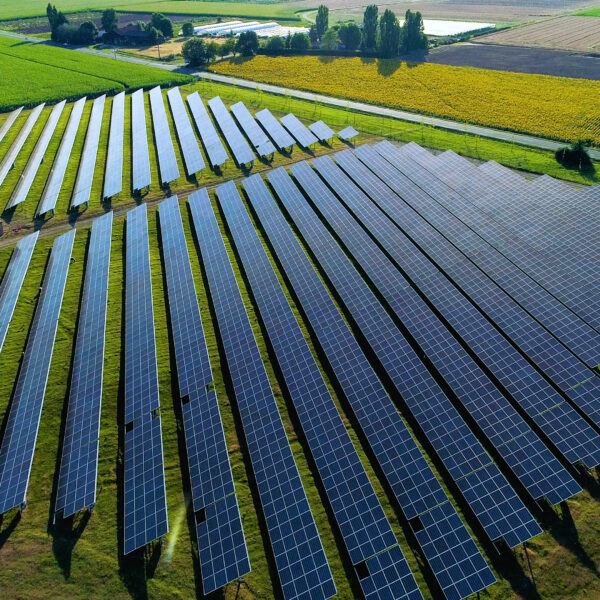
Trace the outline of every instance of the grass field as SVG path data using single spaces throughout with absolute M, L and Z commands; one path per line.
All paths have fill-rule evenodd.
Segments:
M 591 9 L 580 12 L 578 15 L 581 16 L 600 17 L 600 7 L 592 9 Z
M 328 58 L 311 56 L 274 58 L 265 56 L 258 56 L 251 59 L 235 59 L 213 65 L 210 69 L 220 73 L 377 104 L 489 126 L 563 140 L 589 139 L 593 144 L 600 144 L 600 118 L 598 114 L 598 98 L 600 94 L 600 82 L 441 65 L 429 63 L 408 63 L 397 60 L 346 58 Z
M 169 85 L 191 81 L 191 77 L 159 69 L 117 61 L 108 61 L 104 58 L 42 44 L 29 43 L 10 38 L 0 37 L 0 59 L 3 84 L 0 89 L 0 110 L 7 110 L 24 104 L 28 106 L 44 101 L 54 101 L 66 98 L 74 99 L 85 94 L 96 95 L 106 92 L 112 93 L 127 89 L 134 89 L 153 86 L 158 84 Z

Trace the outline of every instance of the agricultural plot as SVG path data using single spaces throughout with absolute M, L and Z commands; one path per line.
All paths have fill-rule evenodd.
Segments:
M 478 37 L 476 42 L 500 45 L 548 48 L 583 52 L 595 52 L 600 50 L 600 18 L 588 18 L 580 16 L 569 16 L 534 23 Z
M 324 61 L 317 57 L 277 57 L 257 56 L 250 60 L 236 59 L 213 66 L 213 70 L 220 73 L 342 97 L 455 119 L 463 121 L 563 140 L 589 139 L 595 144 L 600 144 L 600 127 L 597 106 L 600 89 L 600 82 L 545 76 L 501 72 L 424 63 L 406 63 L 398 60 L 341 58 Z

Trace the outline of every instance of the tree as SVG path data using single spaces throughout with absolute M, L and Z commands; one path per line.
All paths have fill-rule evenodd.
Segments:
M 378 8 L 377 5 L 370 5 L 365 8 L 363 19 L 363 30 L 362 35 L 364 47 L 367 49 L 375 49 L 377 42 L 378 12 Z
M 315 25 L 317 30 L 318 37 L 321 38 L 328 28 L 328 14 L 329 10 L 325 5 L 321 5 L 318 7 Z
M 319 40 L 319 36 L 316 25 L 311 25 L 310 29 L 309 30 L 309 38 L 312 46 L 316 46 L 317 45 Z
M 323 35 L 321 39 L 321 48 L 327 50 L 335 50 L 338 48 L 339 40 L 338 35 L 338 31 L 333 28 L 329 28 Z
M 188 21 L 189 22 L 184 22 L 182 26 L 182 32 L 183 36 L 188 37 L 192 36 L 194 33 L 194 27 L 192 22 Z
M 184 60 L 191 66 L 200 66 L 205 64 L 210 60 L 209 51 L 204 40 L 196 37 L 187 41 L 183 44 L 182 53 Z
M 270 53 L 277 53 L 282 52 L 285 48 L 285 43 L 283 38 L 279 36 L 272 36 L 267 42 L 265 46 L 265 50 Z
M 424 28 L 422 16 L 420 12 L 416 12 L 414 13 L 407 9 L 405 16 L 405 20 L 402 29 L 402 50 L 405 52 L 409 52 L 415 50 L 426 49 L 428 46 L 428 41 L 427 37 L 424 33 Z
M 208 43 L 207 44 L 207 57 L 209 61 L 214 61 L 218 53 L 219 49 L 219 45 L 215 42 L 210 42 Z
M 81 24 L 78 30 L 77 38 L 77 42 L 81 44 L 90 44 L 95 42 L 97 38 L 98 34 L 98 30 L 95 24 L 91 21 L 88 21 L 81 23 Z
M 52 40 L 59 41 L 56 32 L 58 28 L 62 25 L 68 25 L 68 20 L 62 12 L 57 10 L 56 6 L 54 6 L 49 3 L 46 10 L 49 23 L 52 34 Z
M 359 27 L 353 21 L 340 27 L 338 35 L 341 42 L 347 50 L 354 51 L 360 46 L 361 40 L 361 32 Z
M 108 33 L 116 31 L 118 26 L 118 19 L 116 11 L 110 8 L 103 11 L 101 19 L 102 28 Z
M 297 32 L 291 37 L 290 44 L 290 48 L 297 51 L 303 51 L 309 49 L 310 45 L 310 41 L 307 35 L 303 33 Z
M 155 45 L 163 41 L 164 39 L 162 32 L 155 27 L 148 23 L 146 30 L 148 34 L 148 39 L 151 45 Z
M 219 56 L 223 57 L 231 54 L 235 54 L 236 40 L 230 37 L 225 40 L 226 41 L 220 44 L 217 52 Z
M 172 21 L 160 13 L 153 13 L 149 25 L 150 26 L 155 28 L 162 33 L 163 37 L 166 39 L 173 37 L 173 26 Z
M 387 8 L 382 16 L 381 15 L 379 26 L 380 31 L 379 50 L 381 56 L 388 58 L 397 56 L 400 42 L 401 30 L 397 19 L 394 13 Z
M 256 31 L 247 31 L 239 34 L 236 45 L 236 51 L 240 53 L 243 56 L 254 56 L 256 53 L 259 47 L 258 37 Z
M 291 44 L 292 36 L 290 31 L 288 29 L 288 33 L 286 37 L 285 44 L 286 49 L 290 49 L 291 48 Z

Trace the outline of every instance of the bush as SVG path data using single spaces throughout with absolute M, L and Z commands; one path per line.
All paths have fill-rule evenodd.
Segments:
M 310 46 L 310 42 L 309 38 L 306 34 L 297 32 L 291 37 L 290 44 L 290 48 L 294 50 L 307 50 Z
M 285 48 L 285 42 L 283 38 L 279 36 L 274 36 L 269 38 L 265 45 L 265 51 L 272 53 L 277 53 L 283 51 Z
M 222 57 L 226 56 L 230 54 L 235 54 L 236 48 L 236 39 L 230 37 L 223 42 L 223 43 L 219 45 L 217 50 L 217 54 Z
M 194 28 L 193 23 L 188 21 L 188 22 L 183 23 L 182 28 L 182 32 L 183 36 L 188 37 L 192 36 L 194 33 Z
M 555 157 L 557 161 L 566 168 L 577 169 L 581 171 L 592 169 L 592 161 L 587 151 L 583 141 L 578 141 L 569 146 L 558 149 L 555 153 Z

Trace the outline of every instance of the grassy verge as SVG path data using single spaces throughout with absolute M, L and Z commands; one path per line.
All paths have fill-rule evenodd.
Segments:
M 600 17 L 600 7 L 598 8 L 591 9 L 577 13 L 578 17 L 579 16 Z

